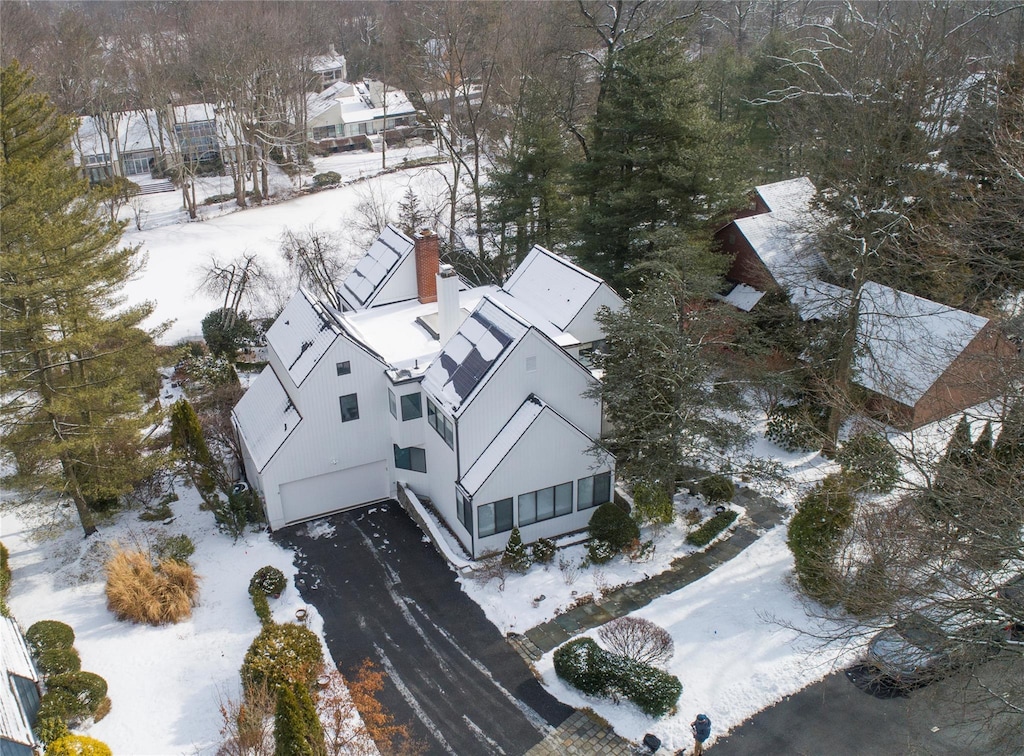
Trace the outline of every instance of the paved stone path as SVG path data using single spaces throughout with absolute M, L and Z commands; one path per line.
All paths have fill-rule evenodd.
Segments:
M 584 712 L 578 710 L 551 734 L 527 752 L 525 756 L 632 756 L 636 752 L 632 744 L 615 734 L 611 728 Z
M 746 508 L 746 514 L 741 523 L 728 538 L 719 541 L 703 551 L 676 559 L 668 570 L 645 580 L 610 591 L 600 601 L 576 607 L 557 616 L 551 620 L 509 639 L 513 646 L 528 659 L 535 660 L 578 634 L 630 613 L 650 603 L 657 598 L 680 589 L 705 576 L 718 566 L 734 557 L 754 542 L 760 534 L 782 522 L 785 511 L 777 502 L 750 489 L 740 488 L 734 498 L 734 502 Z

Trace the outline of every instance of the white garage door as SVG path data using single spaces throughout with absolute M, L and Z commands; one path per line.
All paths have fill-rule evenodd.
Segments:
M 389 497 L 389 486 L 386 462 L 382 460 L 370 464 L 291 482 L 282 485 L 280 489 L 284 521 L 288 524 Z

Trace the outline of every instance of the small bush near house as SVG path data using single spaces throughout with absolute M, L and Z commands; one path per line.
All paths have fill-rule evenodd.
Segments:
M 657 524 L 670 524 L 676 515 L 671 497 L 663 487 L 653 483 L 641 482 L 633 487 L 634 513 L 636 518 L 643 522 Z
M 882 434 L 862 433 L 853 436 L 841 445 L 836 458 L 850 479 L 869 490 L 878 493 L 887 493 L 893 490 L 901 475 L 899 458 L 887 439 Z
M 37 737 L 44 745 L 48 745 L 61 738 L 70 734 L 67 724 L 62 717 L 52 717 L 38 718 L 36 724 L 33 729 Z
M 108 608 L 118 619 L 155 625 L 178 622 L 190 616 L 198 594 L 198 578 L 191 567 L 173 559 L 163 559 L 154 567 L 148 556 L 141 552 L 117 551 L 105 566 L 107 577 L 106 591 Z
M 45 756 L 113 756 L 110 747 L 98 740 L 82 735 L 67 735 L 50 743 L 46 748 Z
M 78 652 L 73 648 L 66 649 L 62 648 L 44 650 L 38 655 L 37 666 L 40 673 L 47 677 L 54 675 L 58 675 L 69 672 L 77 672 L 81 670 L 81 662 Z
M 830 475 L 818 484 L 801 499 L 790 522 L 787 543 L 794 556 L 794 569 L 801 588 L 810 596 L 830 605 L 836 602 L 841 591 L 835 565 L 835 560 L 841 537 L 852 524 L 855 501 L 844 476 Z
M 596 509 L 591 517 L 589 525 L 590 538 L 607 542 L 616 553 L 620 552 L 640 536 L 639 526 L 624 510 L 614 503 L 606 503 L 601 505 Z
M 256 688 L 301 682 L 311 687 L 323 670 L 324 661 L 320 642 L 315 633 L 303 626 L 294 624 L 269 624 L 263 628 L 246 653 L 241 670 L 243 686 Z
M 688 534 L 686 539 L 687 543 L 699 547 L 705 546 L 713 540 L 717 535 L 723 531 L 737 519 L 738 513 L 732 510 L 726 510 L 715 515 L 696 530 Z
M 588 695 L 605 695 L 608 690 L 610 678 L 607 654 L 592 638 L 584 637 L 564 643 L 553 653 L 553 662 L 556 675 L 575 688 Z
M 66 721 L 76 721 L 90 717 L 96 717 L 101 710 L 109 710 L 109 704 L 105 704 L 107 692 L 107 682 L 101 677 L 93 673 L 78 671 L 51 676 L 46 682 L 47 690 L 40 702 L 40 718 L 53 716 L 62 718 Z
M 620 692 L 645 713 L 653 717 L 659 717 L 665 715 L 677 704 L 682 691 L 682 684 L 677 677 L 649 665 L 620 657 L 616 657 L 618 673 L 616 682 Z
M 157 539 L 153 549 L 154 556 L 160 561 L 169 559 L 188 565 L 189 559 L 195 552 L 195 547 L 192 541 L 187 535 L 180 534 L 172 536 L 164 536 Z
M 778 405 L 768 414 L 765 437 L 789 452 L 810 452 L 821 448 L 821 434 L 819 429 L 824 421 L 824 413 L 805 401 L 794 405 Z
M 608 542 L 601 539 L 593 539 L 588 542 L 586 560 L 590 564 L 605 564 L 612 560 L 618 552 Z
M 43 651 L 54 649 L 69 649 L 73 647 L 75 636 L 73 629 L 67 624 L 53 620 L 41 620 L 30 626 L 25 634 L 25 638 L 34 656 L 38 658 Z
M 251 590 L 250 595 L 254 610 L 262 625 L 265 626 L 273 622 L 273 618 L 267 595 L 260 590 Z
M 258 569 L 251 578 L 249 586 L 250 592 L 257 591 L 261 591 L 264 595 L 275 596 L 280 594 L 286 586 L 287 580 L 285 576 L 281 570 L 271 565 L 267 565 Z
M 674 642 L 670 634 L 664 629 L 647 619 L 627 615 L 611 621 L 598 629 L 598 636 L 611 651 L 625 658 L 647 664 L 666 664 L 674 654 Z
M 551 539 L 542 538 L 531 545 L 531 557 L 533 562 L 540 564 L 548 564 L 554 561 L 556 550 L 555 544 Z
M 710 475 L 699 482 L 698 487 L 698 491 L 704 498 L 707 503 L 714 505 L 731 501 L 735 493 L 735 486 L 730 479 L 722 475 Z
M 342 178 L 338 172 L 332 171 L 327 171 L 313 176 L 313 183 L 315 187 L 321 188 L 339 184 Z
M 524 575 L 529 569 L 531 565 L 530 557 L 523 543 L 519 529 L 517 527 L 513 527 L 502 556 L 502 562 L 504 566 L 513 571 Z

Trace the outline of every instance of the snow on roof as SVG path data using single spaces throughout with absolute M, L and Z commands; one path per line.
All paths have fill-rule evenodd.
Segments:
M 375 294 L 398 265 L 413 249 L 415 242 L 392 225 L 388 225 L 367 251 L 343 282 L 343 287 L 359 305 L 367 306 Z
M 512 310 L 524 320 L 529 323 L 543 333 L 555 343 L 562 348 L 572 347 L 580 344 L 580 340 L 571 333 L 556 325 L 546 318 L 545 315 L 529 304 L 503 290 L 497 290 L 489 295 L 493 300 Z
M 753 308 L 760 300 L 764 296 L 764 292 L 761 292 L 746 284 L 740 283 L 735 286 L 729 293 L 722 297 L 722 301 L 744 312 L 750 312 Z
M 116 134 L 115 148 L 121 152 L 129 152 L 154 150 L 153 138 L 158 127 L 155 111 L 149 110 L 145 111 L 128 111 L 110 114 Z M 72 140 L 73 148 L 78 157 L 110 153 L 107 137 L 107 131 L 103 126 L 101 118 L 97 116 L 87 116 L 79 119 L 79 127 L 76 138 Z
M 13 675 L 37 682 L 38 678 L 22 634 L 14 618 L 0 616 L 0 657 L 2 661 L 4 676 L 0 683 L 0 739 L 8 740 L 25 745 L 34 745 L 36 741 L 14 686 Z
M 252 384 L 235 407 L 233 411 L 241 434 L 257 468 L 261 472 L 272 457 L 300 423 L 302 419 L 272 368 L 268 364 Z
M 559 328 L 565 330 L 603 283 L 601 279 L 536 244 L 527 256 L 507 280 L 503 288 L 514 297 L 532 307 Z
M 322 73 L 331 71 L 346 67 L 346 58 L 342 55 L 334 54 L 314 57 L 310 62 L 310 69 L 317 73 Z
M 384 86 L 383 82 L 375 81 L 354 82 L 337 82 L 320 93 L 307 95 L 307 118 L 312 119 L 326 112 L 337 105 L 341 123 L 361 123 L 384 118 L 386 112 L 388 118 L 412 114 L 416 111 L 403 90 Z
M 988 323 L 988 319 L 873 282 L 867 282 L 862 288 L 858 328 L 860 348 L 856 361 L 857 382 L 866 388 L 910 406 L 914 406 Z
M 804 216 L 809 209 L 811 201 L 816 193 L 816 188 L 808 177 L 800 177 L 755 187 L 755 190 L 768 207 L 770 212 L 780 217 L 785 216 Z
M 531 394 L 523 403 L 485 449 L 460 480 L 461 485 L 470 496 L 474 495 L 508 454 L 533 423 L 547 407 L 540 399 Z
M 815 248 L 813 228 L 806 224 L 810 217 L 784 216 L 780 217 L 771 212 L 737 219 L 733 221 L 778 284 L 786 289 L 802 284 L 809 279 L 816 278 L 826 267 L 826 263 Z
M 511 311 L 485 296 L 474 311 L 462 324 L 424 374 L 423 386 L 451 412 L 456 413 L 469 402 L 475 390 L 485 375 L 493 369 L 529 329 L 529 325 Z
M 268 343 L 285 367 L 295 386 L 300 385 L 337 337 L 340 331 L 330 314 L 322 304 L 316 302 L 301 288 L 292 298 L 267 332 L 266 337 Z
M 438 303 L 421 304 L 417 299 L 360 311 L 341 314 L 339 318 L 350 334 L 378 354 L 394 369 L 410 371 L 410 375 L 423 373 L 442 348 L 439 342 L 418 320 L 423 319 L 428 320 L 437 313 Z M 495 287 L 488 286 L 460 291 L 460 308 L 465 319 L 475 309 L 484 295 L 496 291 Z
M 176 123 L 196 123 L 208 121 L 214 121 L 216 117 L 214 105 L 209 103 L 197 103 L 174 107 L 174 118 Z

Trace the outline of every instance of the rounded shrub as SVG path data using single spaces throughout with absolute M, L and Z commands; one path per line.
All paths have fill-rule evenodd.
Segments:
M 821 448 L 821 430 L 825 422 L 825 414 L 820 408 L 814 407 L 807 402 L 803 402 L 793 405 L 778 405 L 768 413 L 765 437 L 789 452 L 810 452 Z
M 78 652 L 73 648 L 55 648 L 46 650 L 40 653 L 37 659 L 38 670 L 46 677 L 72 672 L 77 672 L 81 670 L 81 662 Z
M 841 445 L 836 457 L 844 472 L 852 480 L 867 489 L 879 493 L 887 493 L 893 490 L 901 475 L 899 457 L 884 435 L 872 433 L 862 433 L 853 436 Z
M 45 750 L 45 756 L 112 756 L 112 752 L 109 746 L 98 740 L 82 735 L 67 735 L 50 743 Z
M 280 594 L 286 586 L 287 580 L 285 576 L 281 570 L 271 565 L 267 565 L 258 569 L 251 578 L 249 586 L 250 592 L 258 590 L 266 595 L 275 596 Z
M 324 663 L 322 649 L 317 635 L 307 628 L 296 624 L 267 624 L 254 640 L 246 653 L 241 670 L 243 686 L 258 689 L 262 687 L 274 688 L 279 685 L 300 682 L 312 686 L 321 673 Z
M 801 588 L 810 596 L 828 604 L 834 604 L 838 597 L 838 581 L 835 568 L 835 562 L 841 537 L 852 524 L 855 501 L 844 476 L 831 475 L 818 484 L 801 499 L 789 525 L 787 543 L 794 556 L 794 569 Z
M 591 517 L 589 525 L 589 532 L 592 539 L 606 541 L 616 553 L 620 552 L 640 536 L 639 526 L 622 508 L 610 502 L 597 507 Z
M 43 698 L 51 697 L 52 702 L 50 706 L 55 707 L 58 711 L 63 708 L 64 718 L 72 720 L 94 716 L 103 704 L 107 694 L 107 683 L 101 676 L 90 672 L 76 671 L 52 676 L 46 681 L 47 691 Z M 43 700 L 39 711 L 43 709 Z
M 618 690 L 642 711 L 652 717 L 659 717 L 665 715 L 677 704 L 682 691 L 681 681 L 675 676 L 647 664 L 622 657 L 616 657 L 614 666 L 617 672 L 615 684 Z
M 62 717 L 52 717 L 38 718 L 33 729 L 36 735 L 44 745 L 48 745 L 61 738 L 71 734 L 67 724 Z
M 25 638 L 34 656 L 38 657 L 43 651 L 54 649 L 67 649 L 72 648 L 75 638 L 74 630 L 65 623 L 53 620 L 41 620 L 29 627 L 25 634 Z
M 556 675 L 578 690 L 590 695 L 605 695 L 608 691 L 611 671 L 609 656 L 594 640 L 588 637 L 584 637 L 567 642 L 560 647 L 553 653 L 553 662 Z
M 634 512 L 636 518 L 644 522 L 660 524 L 669 524 L 674 520 L 675 514 L 672 498 L 662 486 L 653 483 L 641 482 L 634 486 L 633 492 Z
M 548 564 L 553 561 L 556 551 L 556 544 L 551 540 L 546 538 L 542 538 L 531 545 L 531 557 L 533 562 L 540 564 Z
M 337 171 L 326 171 L 326 172 L 315 174 L 313 177 L 314 186 L 319 187 L 325 187 L 335 185 L 341 182 L 342 176 Z
M 186 565 L 195 551 L 195 547 L 191 539 L 186 534 L 180 534 L 159 539 L 153 549 L 154 556 L 160 561 L 170 559 Z
M 726 476 L 715 474 L 707 477 L 701 480 L 698 485 L 698 491 L 704 498 L 708 504 L 717 504 L 731 501 L 735 493 L 735 486 L 731 480 Z
M 618 552 L 608 542 L 601 539 L 591 539 L 587 545 L 587 560 L 592 564 L 604 564 L 610 561 Z

